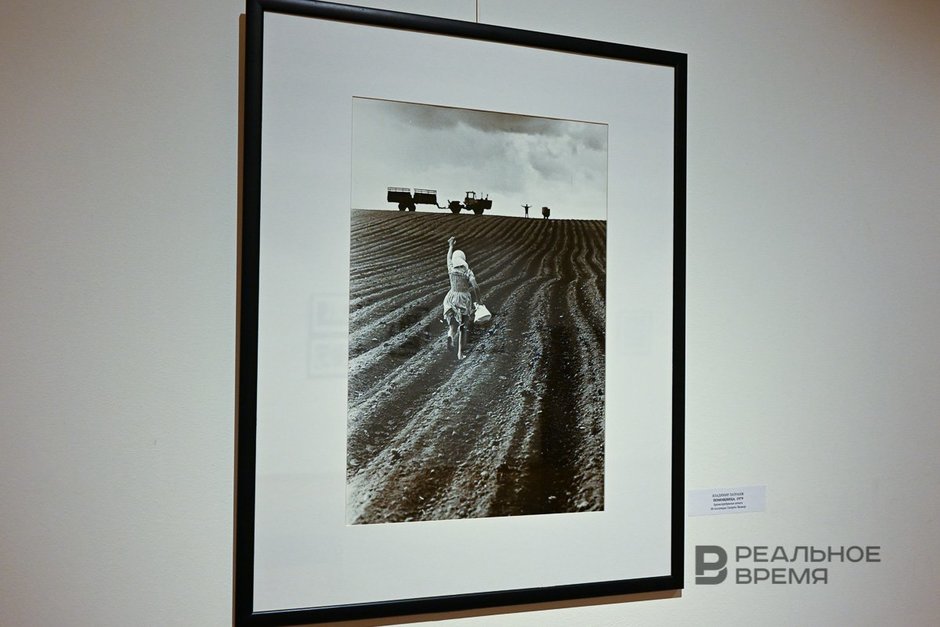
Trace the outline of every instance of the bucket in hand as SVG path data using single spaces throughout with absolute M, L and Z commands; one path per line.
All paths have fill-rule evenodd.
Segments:
M 486 306 L 481 303 L 476 303 L 474 313 L 474 322 L 486 322 L 491 319 L 492 315 Z

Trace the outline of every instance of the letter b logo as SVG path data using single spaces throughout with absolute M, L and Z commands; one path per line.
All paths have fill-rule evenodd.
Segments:
M 705 545 L 703 546 L 696 546 L 695 558 L 696 568 L 696 584 L 705 585 L 713 585 L 722 583 L 727 578 L 727 553 L 721 546 Z M 706 571 L 719 571 L 714 576 L 706 576 Z M 709 555 L 715 556 L 714 560 L 708 562 L 705 558 Z

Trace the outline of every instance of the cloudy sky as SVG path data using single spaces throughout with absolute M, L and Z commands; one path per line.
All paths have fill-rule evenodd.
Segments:
M 607 125 L 354 97 L 352 123 L 352 208 L 398 209 L 386 201 L 386 188 L 390 186 L 438 190 L 438 204 L 446 205 L 448 200 L 463 200 L 466 191 L 471 190 L 494 201 L 489 214 L 523 216 L 522 204 L 531 204 L 530 216 L 538 216 L 543 205 L 551 207 L 553 219 L 606 219 L 607 191 Z M 419 206 L 419 210 L 443 211 L 429 206 Z

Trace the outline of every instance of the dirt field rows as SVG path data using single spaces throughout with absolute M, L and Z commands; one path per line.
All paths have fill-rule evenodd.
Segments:
M 604 501 L 605 313 L 606 222 L 600 221 L 566 221 L 439 213 L 353 210 L 351 244 L 347 506 L 349 523 L 373 523 L 602 510 Z M 452 235 L 466 255 L 494 319 L 472 329 L 463 361 L 447 349 L 440 304 L 448 288 L 446 265 L 447 238 Z

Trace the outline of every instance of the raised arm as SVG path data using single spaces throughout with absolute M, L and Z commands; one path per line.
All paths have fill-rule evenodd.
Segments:
M 446 260 L 448 272 L 452 271 L 452 254 L 454 249 L 455 241 L 455 237 L 451 236 L 448 240 L 448 250 Z

